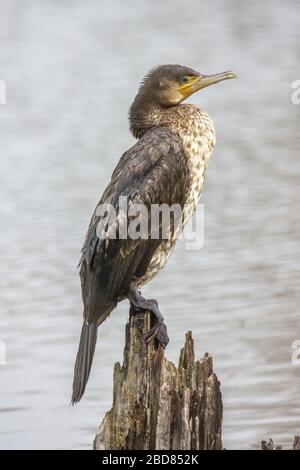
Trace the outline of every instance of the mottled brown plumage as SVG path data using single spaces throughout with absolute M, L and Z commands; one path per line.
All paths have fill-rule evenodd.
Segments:
M 178 234 L 171 230 L 169 239 L 151 239 L 150 234 L 148 239 L 112 239 L 108 236 L 101 240 L 97 231 L 103 217 L 99 213 L 100 206 L 104 204 L 112 204 L 118 214 L 117 221 L 108 228 L 117 228 L 118 234 L 130 218 L 119 206 L 119 197 L 126 197 L 128 204 L 142 204 L 147 207 L 149 216 L 149 228 L 151 224 L 151 204 L 179 204 L 184 211 L 184 225 L 196 207 L 202 188 L 209 159 L 215 143 L 215 133 L 212 121 L 206 113 L 196 106 L 180 103 L 189 95 L 203 87 L 234 76 L 228 72 L 210 77 L 204 76 L 193 70 L 182 66 L 167 65 L 158 67 L 146 76 L 130 109 L 130 128 L 134 136 L 139 139 L 133 147 L 123 154 L 102 197 L 93 214 L 83 248 L 80 270 L 84 308 L 84 323 L 75 368 L 72 402 L 79 401 L 83 393 L 90 371 L 97 334 L 97 327 L 104 321 L 120 300 L 128 297 L 135 308 L 150 308 L 158 318 L 158 325 L 149 335 L 148 339 L 156 338 L 165 345 L 168 340 L 165 326 L 156 301 L 147 301 L 138 294 L 138 289 L 152 278 L 165 264 L 178 238 Z

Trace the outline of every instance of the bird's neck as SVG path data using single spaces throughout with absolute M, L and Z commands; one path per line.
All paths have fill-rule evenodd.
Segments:
M 142 137 L 144 133 L 148 131 L 151 127 L 159 126 L 162 119 L 163 109 L 159 106 L 149 101 L 145 98 L 137 96 L 132 105 L 130 109 L 129 114 L 130 129 L 133 135 L 138 139 Z
M 154 127 L 166 126 L 174 129 L 179 127 L 182 117 L 177 112 L 185 105 L 178 105 L 167 108 L 147 100 L 147 97 L 140 96 L 138 95 L 131 106 L 129 114 L 130 130 L 135 137 L 139 139 L 150 129 Z

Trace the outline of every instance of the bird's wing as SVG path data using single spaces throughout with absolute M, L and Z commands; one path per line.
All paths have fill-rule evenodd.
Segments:
M 135 145 L 122 156 L 102 197 L 93 214 L 84 245 L 80 271 L 82 280 L 83 300 L 89 307 L 89 316 L 96 317 L 105 306 L 115 301 L 127 292 L 129 284 L 132 280 L 144 276 L 154 252 L 163 240 L 159 239 L 115 239 L 109 238 L 115 228 L 118 235 L 131 220 L 122 210 L 119 201 L 122 196 L 128 205 L 133 204 L 142 204 L 147 209 L 148 225 L 150 232 L 151 204 L 166 204 L 171 205 L 177 203 L 183 205 L 186 197 L 186 186 L 188 179 L 188 166 L 180 137 L 175 134 L 167 128 L 157 128 L 148 132 Z M 114 221 L 110 218 L 108 225 L 110 236 L 102 236 L 99 227 L 106 228 L 104 222 L 104 215 L 99 213 L 104 204 L 110 204 L 117 217 Z

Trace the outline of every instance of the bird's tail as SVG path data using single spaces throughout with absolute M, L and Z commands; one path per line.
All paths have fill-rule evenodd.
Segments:
M 72 405 L 80 401 L 84 393 L 85 389 L 89 376 L 91 368 L 96 344 L 97 338 L 97 330 L 98 328 L 97 323 L 90 323 L 84 322 L 82 327 L 78 351 L 77 354 L 74 371 L 73 386 L 73 390 L 71 402 Z

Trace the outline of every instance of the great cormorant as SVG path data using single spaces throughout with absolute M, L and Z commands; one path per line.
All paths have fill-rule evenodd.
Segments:
M 172 230 L 166 239 L 161 236 L 136 239 L 116 237 L 109 237 L 110 224 L 114 225 L 119 234 L 123 223 L 128 222 L 129 214 L 121 211 L 119 205 L 120 196 L 125 197 L 129 204 L 143 204 L 148 210 L 152 204 L 179 204 L 184 210 L 184 225 L 196 207 L 202 188 L 208 162 L 215 144 L 215 134 L 212 120 L 205 111 L 191 104 L 181 104 L 188 96 L 201 89 L 215 83 L 237 77 L 233 72 L 226 72 L 214 75 L 203 75 L 189 68 L 178 65 L 161 65 L 149 72 L 144 79 L 129 112 L 130 130 L 138 140 L 135 145 L 123 154 L 93 214 L 82 250 L 82 257 L 80 263 L 80 273 L 84 308 L 82 329 L 74 374 L 72 404 L 78 402 L 83 395 L 90 371 L 97 338 L 97 329 L 121 300 L 128 298 L 133 309 L 140 311 L 151 310 L 156 318 L 156 322 L 145 337 L 146 342 L 154 338 L 165 347 L 168 342 L 167 330 L 156 300 L 145 300 L 139 289 L 163 268 L 178 238 Z M 117 219 L 113 222 L 108 219 L 106 236 L 100 238 L 98 230 L 104 215 L 98 209 L 105 204 L 109 204 L 116 209 Z M 148 216 L 151 227 L 151 210 Z

